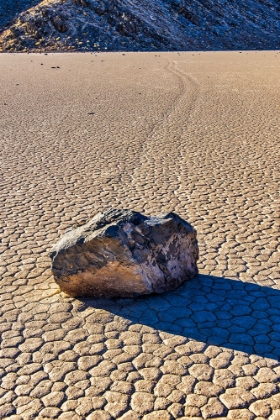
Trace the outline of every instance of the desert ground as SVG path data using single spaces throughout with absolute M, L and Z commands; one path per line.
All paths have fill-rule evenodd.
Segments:
M 0 418 L 15 420 L 44 419 L 153 420 L 226 418 L 251 420 L 280 419 L 280 369 L 279 176 L 280 52 L 232 52 L 57 54 L 0 54 L 1 224 L 1 289 Z M 52 276 L 49 251 L 62 234 L 74 225 L 109 207 L 126 208 L 150 214 L 174 211 L 193 225 L 197 230 L 200 253 L 199 277 L 188 282 L 175 292 L 135 299 L 76 299 L 61 293 Z

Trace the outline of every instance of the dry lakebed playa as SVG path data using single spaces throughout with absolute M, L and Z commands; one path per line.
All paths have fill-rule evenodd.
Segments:
M 103 420 L 242 419 L 247 420 L 280 419 L 280 374 L 279 169 L 280 53 L 276 51 L 142 53 L 0 54 L 1 227 L 0 384 L 0 418 L 14 420 L 44 419 L 77 420 Z M 69 228 L 110 207 L 129 209 L 152 215 L 173 211 L 192 224 L 197 231 L 199 250 L 199 276 L 172 292 L 133 299 L 72 298 L 61 292 L 51 275 L 49 252 L 53 245 Z

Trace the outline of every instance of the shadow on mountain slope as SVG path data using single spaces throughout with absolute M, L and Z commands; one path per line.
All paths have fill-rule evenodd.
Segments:
M 6 25 L 10 23 L 17 15 L 36 5 L 41 1 L 39 0 L 2 0 L 0 3 L 0 30 Z

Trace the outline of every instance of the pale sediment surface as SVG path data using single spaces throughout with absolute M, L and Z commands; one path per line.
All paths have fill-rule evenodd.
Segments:
M 212 418 L 277 419 L 280 415 L 280 296 L 279 253 L 279 140 L 280 54 L 276 52 L 232 52 L 202 53 L 164 53 L 13 55 L 0 55 L 1 115 L 1 292 L 0 417 L 12 419 L 142 419 Z M 109 207 L 127 208 L 150 214 L 174 211 L 190 222 L 197 230 L 200 249 L 200 276 L 172 293 L 135 300 L 77 300 L 60 293 L 51 276 L 48 252 L 59 236 L 72 226 Z

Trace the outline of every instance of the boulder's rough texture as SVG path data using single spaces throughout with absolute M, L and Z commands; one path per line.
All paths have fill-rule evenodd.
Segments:
M 99 213 L 85 224 L 66 233 L 53 248 L 50 254 L 52 261 L 52 268 L 55 280 L 63 291 L 72 296 L 79 297 L 93 296 L 114 297 L 130 297 L 152 293 L 160 293 L 174 289 L 181 285 L 184 281 L 195 277 L 198 273 L 196 262 L 198 258 L 198 247 L 195 228 L 175 214 L 171 213 L 150 217 L 128 210 L 111 209 L 103 213 Z

